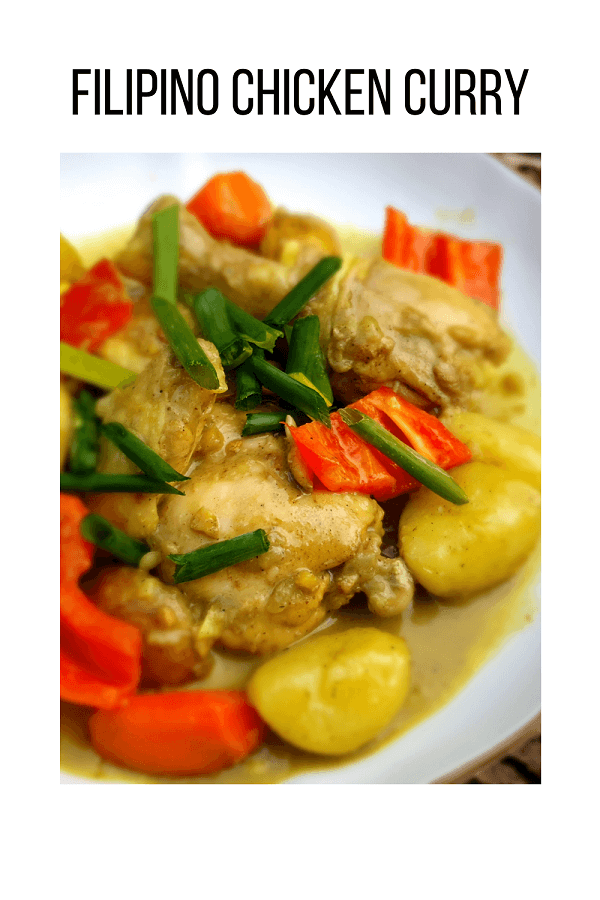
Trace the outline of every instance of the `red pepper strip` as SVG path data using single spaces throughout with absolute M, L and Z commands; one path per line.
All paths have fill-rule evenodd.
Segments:
M 466 241 L 444 233 L 428 231 L 411 225 L 404 214 L 392 207 L 387 207 L 382 251 L 383 259 L 410 271 L 432 275 L 457 288 L 467 295 L 483 301 L 495 309 L 499 307 L 500 293 L 499 285 L 502 261 L 502 247 L 498 244 L 481 241 Z
M 140 678 L 141 668 L 141 635 L 138 629 L 99 610 L 78 587 L 77 579 L 92 566 L 93 546 L 82 538 L 79 529 L 81 521 L 89 512 L 78 497 L 61 493 L 60 554 L 61 648 L 60 661 L 61 681 L 60 694 L 63 699 L 82 704 L 106 708 L 117 706 L 127 695 L 135 690 Z
M 61 582 L 64 580 L 75 583 L 84 572 L 88 571 L 92 564 L 94 550 L 94 546 L 82 537 L 80 531 L 80 524 L 83 518 L 88 515 L 89 511 L 78 497 L 61 493 L 60 498 L 60 568 Z
M 61 585 L 61 698 L 77 703 L 108 709 L 120 705 L 127 696 L 136 690 L 141 674 L 141 634 L 137 628 L 102 612 L 85 595 L 75 583 L 63 581 Z
M 195 216 L 212 236 L 218 239 L 225 239 L 235 244 L 252 248 L 257 247 L 266 232 L 269 223 L 272 217 L 272 207 L 262 187 L 243 172 L 230 172 L 215 175 L 201 188 L 187 204 L 186 208 Z
M 470 449 L 457 438 L 434 416 L 418 408 L 389 388 L 384 386 L 368 395 L 363 400 L 351 405 L 362 411 L 371 414 L 362 404 L 366 401 L 369 405 L 377 408 L 397 426 L 399 433 L 394 432 L 389 424 L 382 423 L 386 428 L 411 446 L 422 455 L 446 470 L 470 460 L 472 455 Z
M 375 499 L 383 501 L 419 487 L 419 482 L 374 448 L 363 441 L 342 422 L 338 414 L 331 415 L 332 429 L 328 430 L 321 423 L 311 422 L 298 428 L 289 428 L 303 461 L 328 491 L 336 492 L 345 491 L 371 494 Z M 433 416 L 414 406 L 387 387 L 383 386 L 350 406 L 371 416 L 393 434 L 444 469 L 466 462 L 471 458 L 471 450 L 456 438 Z
M 242 691 L 181 691 L 167 693 L 140 695 L 131 698 L 119 709 L 108 711 L 100 710 L 91 717 L 89 724 L 93 746 L 102 757 L 133 769 L 157 775 L 164 774 L 182 775 L 209 774 L 238 763 L 261 743 L 264 725 Z
M 501 245 L 489 242 L 471 242 L 448 238 L 447 245 L 448 271 L 447 282 L 469 296 L 479 299 L 494 309 L 499 309 L 500 295 L 499 285 L 503 254 Z
M 127 324 L 132 314 L 133 304 L 126 294 L 124 284 L 114 264 L 109 259 L 102 259 L 61 295 L 61 308 L 60 339 L 74 347 L 93 352 L 109 337 Z

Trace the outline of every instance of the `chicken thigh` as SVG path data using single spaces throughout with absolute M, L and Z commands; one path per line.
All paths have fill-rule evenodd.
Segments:
M 271 548 L 262 556 L 179 586 L 189 602 L 193 616 L 202 622 L 198 637 L 206 641 L 206 650 L 216 641 L 230 648 L 265 653 L 284 648 L 315 628 L 325 617 L 327 610 L 339 607 L 362 589 L 366 592 L 373 610 L 384 615 L 399 614 L 412 600 L 413 582 L 401 559 L 387 559 L 380 555 L 383 511 L 373 499 L 360 494 L 303 493 L 289 473 L 285 438 L 268 435 L 225 441 L 221 450 L 201 460 L 185 487 L 185 496 L 168 496 L 161 506 L 158 527 L 148 540 L 161 554 L 188 553 L 215 540 L 223 540 L 261 528 L 267 532 Z M 162 574 L 168 581 L 175 566 L 168 560 L 163 563 Z M 219 408 L 227 408 L 227 404 L 215 405 L 219 422 Z M 229 427 L 233 417 L 224 415 Z

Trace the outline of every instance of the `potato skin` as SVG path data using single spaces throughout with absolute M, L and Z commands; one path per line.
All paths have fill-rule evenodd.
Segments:
M 247 689 L 250 700 L 270 727 L 285 740 L 299 748 L 320 754 L 339 755 L 355 750 L 376 736 L 391 720 L 406 699 L 410 686 L 410 655 L 404 639 L 375 628 L 353 628 L 340 633 L 319 635 L 290 649 L 263 664 L 253 675 Z
M 399 537 L 400 552 L 416 580 L 434 595 L 444 598 L 467 596 L 487 589 L 507 579 L 514 573 L 536 544 L 540 529 L 540 493 L 525 481 L 515 478 L 497 466 L 475 461 L 453 469 L 452 476 L 467 493 L 470 502 L 461 506 L 451 504 L 425 488 L 421 488 L 410 498 L 400 518 Z
M 541 441 L 537 435 L 515 425 L 498 421 L 475 412 L 460 412 L 442 418 L 443 423 L 462 441 L 471 449 L 474 459 L 495 464 L 518 478 L 524 480 L 540 491 L 541 477 Z

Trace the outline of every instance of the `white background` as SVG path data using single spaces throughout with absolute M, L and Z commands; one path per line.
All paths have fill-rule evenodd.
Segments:
M 55 889 L 67 897 L 170 897 L 224 895 L 354 896 L 392 891 L 423 897 L 523 897 L 553 889 L 581 898 L 590 894 L 593 831 L 596 705 L 585 685 L 596 685 L 597 577 L 589 561 L 597 561 L 597 372 L 597 252 L 596 27 L 586 4 L 575 2 L 556 10 L 528 2 L 393 4 L 377 2 L 331 4 L 310 0 L 301 4 L 173 3 L 33 4 L 3 13 L 3 183 L 5 454 L 4 678 L 5 774 L 8 897 L 31 898 Z M 81 151 L 198 151 L 542 151 L 544 166 L 543 276 L 545 465 L 544 582 L 544 784 L 538 788 L 451 793 L 440 786 L 240 786 L 191 789 L 119 786 L 62 788 L 58 787 L 56 617 L 55 352 L 59 153 Z M 72 68 L 213 68 L 224 74 L 238 68 L 389 68 L 402 73 L 410 68 L 530 68 L 518 117 L 419 116 L 361 117 L 238 117 L 223 107 L 218 117 L 71 117 L 70 79 Z

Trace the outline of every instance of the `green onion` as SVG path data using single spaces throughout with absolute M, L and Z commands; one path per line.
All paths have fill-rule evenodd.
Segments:
M 246 411 L 254 409 L 262 402 L 262 391 L 260 383 L 257 378 L 252 367 L 252 357 L 236 369 L 236 393 L 235 408 L 239 410 Z
M 258 530 L 226 540 L 205 546 L 186 554 L 174 554 L 167 557 L 177 563 L 174 575 L 175 584 L 191 581 L 214 573 L 230 566 L 256 557 L 268 551 L 270 546 L 268 538 L 264 530 Z
M 153 310 L 161 325 L 171 349 L 191 378 L 199 385 L 209 390 L 216 390 L 219 386 L 219 379 L 215 369 L 203 350 L 194 334 L 177 307 L 169 301 L 157 296 L 153 296 L 150 301 Z
M 85 475 L 95 471 L 97 465 L 99 441 L 99 421 L 95 414 L 95 398 L 84 389 L 73 402 L 74 410 L 74 431 L 69 453 L 69 468 L 72 473 L 79 475 Z
M 279 430 L 282 426 L 288 413 L 285 412 L 260 412 L 247 415 L 245 424 L 241 433 L 243 437 Z
M 101 425 L 103 435 L 122 451 L 124 455 L 138 466 L 144 474 L 154 480 L 168 482 L 189 480 L 187 476 L 182 475 L 174 469 L 145 443 L 133 434 L 121 424 L 116 422 L 112 422 Z
M 102 549 L 107 551 L 124 562 L 134 566 L 138 565 L 143 556 L 147 554 L 150 549 L 148 545 L 129 536 L 98 514 L 89 514 L 81 521 L 80 532 L 84 538 Z
M 275 307 L 263 320 L 271 326 L 280 327 L 286 324 L 293 319 L 312 297 L 340 268 L 342 264 L 341 258 L 332 256 L 321 259 Z
M 268 363 L 258 355 L 254 354 L 249 361 L 256 376 L 263 385 L 283 399 L 299 409 L 311 418 L 315 419 L 330 429 L 331 425 L 326 401 L 319 393 Z
M 265 322 L 262 322 L 226 298 L 224 298 L 226 303 L 230 319 L 241 336 L 249 342 L 262 349 L 268 351 L 273 351 L 277 340 L 283 336 L 282 331 L 273 327 Z
M 116 364 L 92 355 L 82 350 L 60 341 L 60 371 L 64 374 L 108 390 L 123 386 L 137 378 L 135 373 Z
M 289 353 L 286 369 L 286 373 L 297 380 L 319 392 L 330 406 L 333 402 L 333 395 L 327 371 L 325 359 L 319 342 L 320 328 L 320 322 L 318 316 L 310 315 L 296 321 L 293 327 L 289 345 Z
M 252 354 L 252 348 L 242 335 L 233 330 L 226 299 L 222 293 L 216 289 L 210 287 L 193 298 L 193 309 L 204 337 L 214 344 L 219 352 L 224 368 L 228 369 L 238 366 Z
M 434 463 L 428 460 L 390 433 L 382 426 L 367 415 L 355 409 L 348 408 L 338 410 L 343 421 L 362 438 L 436 494 L 453 503 L 459 505 L 467 503 L 469 499 L 463 490 L 448 473 Z
M 179 210 L 177 205 L 173 205 L 154 214 L 152 218 L 153 242 L 153 293 L 174 305 L 176 304 L 177 286 L 178 278 L 177 274 L 179 250 Z
M 175 494 L 184 495 L 183 493 L 171 485 L 139 474 L 122 474 L 94 473 L 80 476 L 69 473 L 60 473 L 60 491 L 75 491 L 104 493 L 109 492 Z

